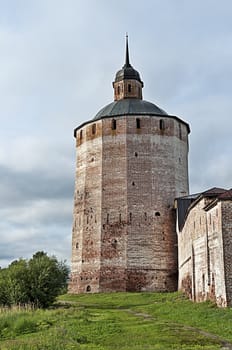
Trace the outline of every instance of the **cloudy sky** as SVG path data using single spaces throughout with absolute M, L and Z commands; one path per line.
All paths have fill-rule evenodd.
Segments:
M 231 138 L 232 112 L 232 4 L 231 0 L 116 0 L 0 0 L 0 199 L 0 266 L 5 266 L 11 261 L 19 257 L 29 258 L 36 251 L 43 250 L 69 262 L 71 253 L 71 236 L 75 159 L 75 145 L 72 130 L 81 123 L 93 117 L 99 109 L 113 100 L 112 82 L 116 72 L 124 63 L 125 32 L 129 33 L 131 63 L 140 73 L 145 85 L 143 98 L 156 104 L 171 114 L 179 116 L 191 125 L 189 164 L 191 193 L 198 192 L 214 186 L 232 188 Z

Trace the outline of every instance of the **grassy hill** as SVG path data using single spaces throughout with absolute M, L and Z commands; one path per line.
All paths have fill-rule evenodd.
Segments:
M 223 349 L 232 349 L 232 309 L 219 309 L 210 303 L 194 304 L 184 298 L 182 294 L 176 293 L 114 293 L 112 294 L 65 295 L 59 298 L 58 304 L 49 310 L 21 310 L 1 311 L 0 320 L 0 350 L 69 350 L 73 349 L 88 350 L 108 350 L 112 349 L 119 350 L 163 350 L 174 349 L 178 350 Z

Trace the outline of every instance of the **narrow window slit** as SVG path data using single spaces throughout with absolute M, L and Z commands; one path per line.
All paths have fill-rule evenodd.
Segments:
M 139 129 L 141 128 L 140 121 L 140 119 L 138 118 L 136 118 L 136 128 Z
M 112 130 L 116 130 L 116 120 L 114 119 L 113 118 L 111 126 Z
M 164 130 L 165 128 L 164 120 L 162 119 L 160 119 L 159 124 L 160 130 Z

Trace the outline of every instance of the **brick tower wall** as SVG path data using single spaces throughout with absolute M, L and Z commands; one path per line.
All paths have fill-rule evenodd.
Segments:
M 100 123 L 93 128 L 92 125 L 88 125 L 79 132 L 76 142 L 77 150 L 76 173 L 74 199 L 73 223 L 72 242 L 72 262 L 71 281 L 69 285 L 70 292 L 75 293 L 83 293 L 87 291 L 99 292 L 99 286 L 101 250 L 101 212 L 102 176 L 102 143 Z
M 177 290 L 177 242 L 175 228 L 175 217 L 173 207 L 174 198 L 188 194 L 188 133 L 187 126 L 176 118 L 166 117 L 132 116 L 125 117 L 107 118 L 85 125 L 77 134 L 77 147 L 78 155 L 75 194 L 73 236 L 72 267 L 72 273 L 70 285 L 70 292 L 78 293 L 88 291 L 95 292 L 127 290 L 132 291 L 148 290 L 163 291 Z M 81 201 L 76 197 L 79 192 L 88 192 Z M 89 224 L 84 224 L 86 220 L 88 215 Z M 79 216 L 83 217 L 83 221 L 79 221 Z

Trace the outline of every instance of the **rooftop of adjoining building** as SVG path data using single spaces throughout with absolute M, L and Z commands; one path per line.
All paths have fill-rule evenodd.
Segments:
M 213 187 L 201 193 L 189 195 L 187 196 L 176 198 L 176 204 L 178 220 L 178 227 L 180 232 L 183 229 L 184 225 L 189 213 L 193 207 L 195 207 L 197 203 L 204 198 L 212 198 L 212 199 L 204 208 L 206 211 L 213 207 L 218 201 L 225 200 L 232 200 L 232 189 L 228 190 L 221 188 Z

